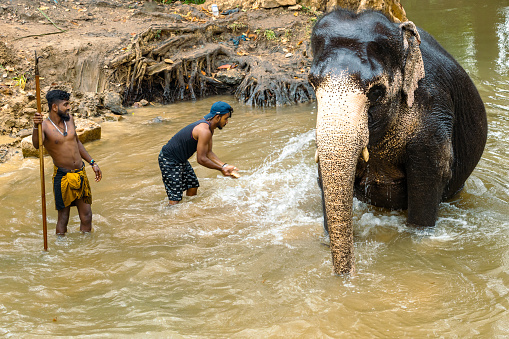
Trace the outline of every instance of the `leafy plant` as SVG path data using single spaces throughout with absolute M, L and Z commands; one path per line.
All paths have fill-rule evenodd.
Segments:
M 234 22 L 226 26 L 234 32 L 243 28 L 247 27 L 247 25 L 243 23 Z
M 265 38 L 270 41 L 271 40 L 276 40 L 276 36 L 274 31 L 272 30 L 265 30 L 264 33 Z
M 183 3 L 186 4 L 197 4 L 197 5 L 205 3 L 205 0 L 184 0 Z M 157 0 L 157 2 L 159 2 L 163 4 L 170 4 L 179 0 Z
M 14 86 L 19 86 L 20 88 L 20 89 L 24 90 L 26 85 L 27 79 L 23 73 L 22 75 L 15 77 L 14 76 L 12 80 L 16 83 L 14 83 Z
M 310 14 L 316 16 L 320 15 L 319 14 L 318 12 L 312 9 L 311 8 L 306 6 L 302 6 L 301 11 L 302 9 L 302 12 Z

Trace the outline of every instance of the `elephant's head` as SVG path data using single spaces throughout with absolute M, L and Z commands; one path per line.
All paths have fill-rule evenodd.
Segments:
M 351 272 L 354 266 L 353 251 L 352 207 L 356 166 L 359 161 L 368 161 L 368 146 L 373 145 L 383 137 L 396 119 L 395 112 L 408 111 L 413 103 L 418 81 L 425 76 L 419 45 L 421 40 L 413 22 L 394 24 L 379 12 L 366 12 L 358 14 L 343 10 L 337 10 L 326 15 L 317 22 L 312 32 L 311 41 L 314 58 L 308 78 L 315 88 L 318 105 L 316 133 L 317 155 L 323 190 L 325 219 L 329 234 L 334 270 L 338 274 Z

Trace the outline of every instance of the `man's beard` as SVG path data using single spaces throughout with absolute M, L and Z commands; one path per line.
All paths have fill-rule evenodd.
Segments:
M 61 111 L 59 109 L 57 113 L 60 118 L 64 121 L 69 121 L 70 119 L 70 115 L 65 111 Z

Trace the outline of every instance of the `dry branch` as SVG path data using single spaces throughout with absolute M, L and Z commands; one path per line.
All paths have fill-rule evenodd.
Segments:
M 152 53 L 156 55 L 165 55 L 169 50 L 173 48 L 174 49 L 179 47 L 193 38 L 193 34 L 186 34 L 184 35 L 171 37 L 164 41 L 163 44 L 156 48 L 152 50 Z

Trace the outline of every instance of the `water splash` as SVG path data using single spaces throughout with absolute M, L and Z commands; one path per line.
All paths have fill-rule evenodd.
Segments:
M 284 240 L 284 234 L 288 229 L 305 225 L 321 223 L 320 195 L 316 180 L 317 175 L 316 166 L 313 159 L 315 130 L 314 129 L 289 138 L 282 148 L 273 151 L 254 169 L 241 172 L 242 177 L 234 181 L 228 178 L 219 177 L 213 180 L 214 186 L 221 187 L 204 200 L 204 205 L 211 206 L 219 201 L 229 207 L 229 217 L 239 222 L 247 224 L 242 233 L 248 238 L 263 238 L 267 237 L 273 241 L 280 242 Z M 221 180 L 221 184 L 216 183 Z

